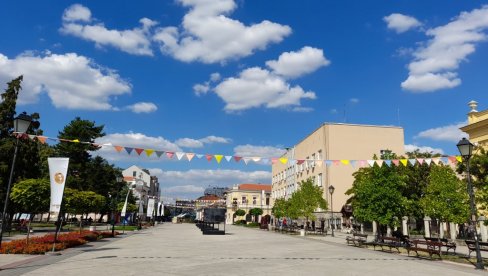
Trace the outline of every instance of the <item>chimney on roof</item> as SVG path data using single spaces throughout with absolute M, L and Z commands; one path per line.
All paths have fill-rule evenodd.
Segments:
M 469 113 L 478 112 L 476 109 L 478 105 L 478 102 L 477 102 L 473 100 L 469 102 L 468 105 L 471 109 Z

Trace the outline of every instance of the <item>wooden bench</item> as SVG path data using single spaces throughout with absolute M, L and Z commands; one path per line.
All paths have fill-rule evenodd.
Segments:
M 419 256 L 418 252 L 427 252 L 432 259 L 432 255 L 438 255 L 440 259 L 441 257 L 441 248 L 443 245 L 441 242 L 425 240 L 413 240 L 409 242 L 409 246 L 406 247 L 408 255 L 409 255 L 410 251 L 412 251 L 416 252 L 417 257 Z
M 468 248 L 469 252 L 468 258 L 469 256 L 470 258 L 470 254 L 474 251 L 476 251 L 475 242 L 474 240 L 465 240 L 465 242 Z M 488 242 L 483 242 L 479 241 L 478 244 L 479 242 L 480 251 L 483 251 L 488 252 Z
M 367 242 L 367 234 L 353 233 L 353 236 L 348 236 L 346 237 L 346 241 L 348 245 L 351 243 L 355 246 L 360 246 Z
M 430 241 L 434 241 L 442 243 L 442 246 L 446 248 L 446 252 L 449 253 L 449 249 L 450 251 L 452 249 L 455 254 L 456 252 L 456 248 L 457 246 L 455 242 L 450 242 L 448 239 L 444 238 L 437 238 L 433 237 L 427 238 L 429 237 L 424 237 L 424 239 Z
M 376 249 L 376 246 L 380 246 L 384 251 L 384 247 L 388 247 L 391 252 L 393 247 L 394 248 L 399 252 L 400 252 L 399 248 L 401 247 L 405 247 L 407 246 L 402 240 L 402 239 L 394 237 L 380 237 L 379 239 L 369 244 L 372 245 L 373 245 L 374 249 Z

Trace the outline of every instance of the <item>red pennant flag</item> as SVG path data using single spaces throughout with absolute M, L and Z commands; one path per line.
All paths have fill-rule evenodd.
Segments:
M 212 160 L 213 156 L 214 155 L 206 154 L 206 159 L 210 162 Z
M 392 160 L 393 163 L 397 166 L 399 166 L 399 160 Z
M 114 147 L 117 152 L 121 152 L 123 148 L 122 146 L 114 146 Z
M 305 160 L 297 160 L 297 164 L 299 165 L 303 164 Z
M 333 164 L 336 165 L 340 165 L 340 161 L 338 160 L 333 160 Z
M 136 151 L 139 156 L 144 150 L 145 149 L 138 148 L 133 149 Z
M 242 158 L 243 157 L 235 156 L 234 155 L 234 159 L 236 162 L 240 162 L 240 161 Z
M 174 154 L 174 152 L 166 152 L 166 156 L 170 159 L 173 158 Z

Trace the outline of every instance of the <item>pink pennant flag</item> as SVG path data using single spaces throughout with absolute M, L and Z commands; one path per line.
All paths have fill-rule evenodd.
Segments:
M 392 160 L 392 162 L 393 162 L 395 166 L 399 166 L 399 160 Z
M 122 146 L 114 146 L 114 147 L 117 152 L 121 152 L 123 148 Z
M 271 158 L 271 162 L 272 164 L 276 164 L 278 162 L 278 158 Z
M 333 160 L 333 164 L 336 165 L 340 165 L 340 161 L 338 160 Z
M 190 160 L 191 162 L 192 158 L 196 155 L 193 153 L 186 153 L 186 156 L 189 162 Z
M 174 152 L 166 152 L 166 154 L 167 158 L 172 159 L 174 155 Z
M 452 164 L 456 164 L 457 162 L 457 161 L 456 157 L 452 156 L 449 156 L 448 159 Z
M 144 150 L 145 149 L 138 148 L 133 149 L 135 150 L 138 155 L 140 155 Z
M 209 162 L 213 159 L 213 155 L 207 154 L 205 156 L 208 162 L 209 160 Z
M 418 163 L 421 165 L 423 164 L 424 160 L 423 158 L 417 158 Z

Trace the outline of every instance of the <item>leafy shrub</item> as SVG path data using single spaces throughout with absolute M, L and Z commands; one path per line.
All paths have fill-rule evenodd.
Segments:
M 252 222 L 246 225 L 245 226 L 247 227 L 256 228 L 260 226 L 260 224 L 256 222 Z
M 235 221 L 234 224 L 235 225 L 246 225 L 247 224 L 246 220 L 237 220 L 239 221 Z

